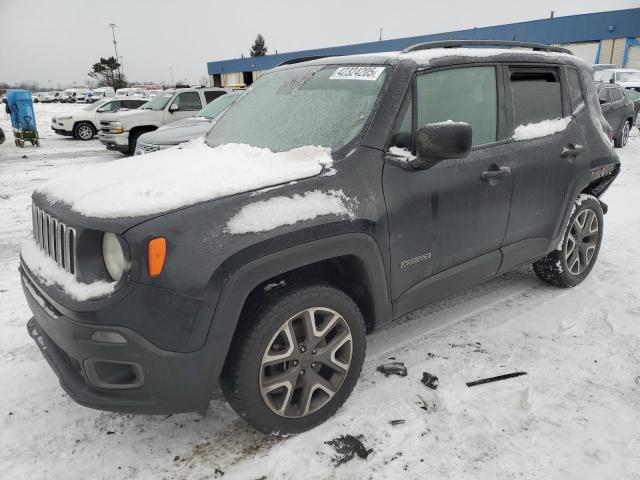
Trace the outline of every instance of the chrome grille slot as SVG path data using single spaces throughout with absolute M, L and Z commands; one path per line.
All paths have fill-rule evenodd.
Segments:
M 68 226 L 55 217 L 45 212 L 34 204 L 32 207 L 33 238 L 46 255 L 56 262 L 59 266 L 68 272 L 75 275 L 76 271 L 76 230 Z

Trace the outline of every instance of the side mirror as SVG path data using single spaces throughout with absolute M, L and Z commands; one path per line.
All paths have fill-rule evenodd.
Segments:
M 610 85 L 611 84 L 615 84 L 615 80 L 612 76 L 609 80 Z
M 448 159 L 463 158 L 467 156 L 471 150 L 472 140 L 472 128 L 468 123 L 447 121 L 437 123 L 427 124 L 418 130 L 416 138 L 416 142 L 417 158 L 410 163 L 415 169 L 428 169 L 443 160 Z
M 169 112 L 175 112 L 179 110 L 179 106 L 178 104 L 174 102 L 169 107 Z

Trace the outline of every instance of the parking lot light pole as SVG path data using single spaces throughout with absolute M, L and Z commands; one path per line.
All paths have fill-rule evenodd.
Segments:
M 119 58 L 117 50 L 117 43 L 115 35 L 115 31 L 116 25 L 115 23 L 110 23 L 108 26 L 112 29 L 113 43 L 114 44 L 115 56 L 116 61 L 118 61 Z M 121 73 L 122 75 L 122 73 L 119 67 L 120 74 Z

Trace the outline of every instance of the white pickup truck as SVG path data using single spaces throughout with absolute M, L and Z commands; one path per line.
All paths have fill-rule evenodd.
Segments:
M 217 97 L 224 95 L 231 92 L 232 88 L 212 88 L 189 88 L 161 91 L 140 109 L 113 114 L 100 121 L 100 131 L 98 136 L 101 142 L 110 150 L 116 150 L 125 153 L 134 154 L 138 137 L 144 133 L 154 130 L 166 124 L 191 116 Z

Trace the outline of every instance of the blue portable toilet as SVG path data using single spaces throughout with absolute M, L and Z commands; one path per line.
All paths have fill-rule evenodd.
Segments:
M 8 90 L 7 95 L 7 109 L 10 114 L 16 146 L 24 147 L 25 142 L 29 142 L 40 147 L 31 92 L 27 90 Z

